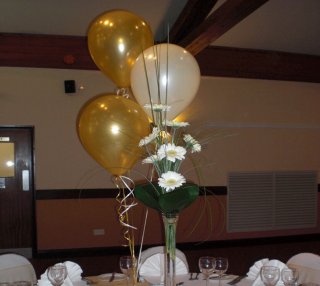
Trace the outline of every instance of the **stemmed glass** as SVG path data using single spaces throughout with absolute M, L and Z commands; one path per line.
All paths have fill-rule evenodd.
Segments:
M 260 275 L 261 279 L 266 286 L 275 286 L 279 280 L 280 278 L 280 270 L 278 267 L 272 266 L 262 266 L 260 271 Z
M 61 286 L 64 282 L 67 276 L 67 270 L 66 266 L 62 263 L 60 263 L 49 267 L 47 270 L 47 276 L 49 280 L 53 286 Z
M 221 278 L 223 274 L 227 271 L 228 267 L 228 259 L 223 257 L 218 257 L 217 259 L 216 257 L 216 262 L 215 271 L 219 276 L 219 286 L 221 285 Z
M 281 272 L 281 279 L 283 282 L 285 286 L 295 286 L 297 281 L 299 277 L 299 274 L 297 269 L 293 268 L 283 268 Z
M 206 281 L 206 286 L 208 285 L 209 276 L 214 272 L 215 268 L 215 258 L 213 257 L 207 256 L 203 256 L 205 257 L 200 257 L 198 262 L 200 271 L 205 277 Z
M 131 277 L 132 278 L 133 277 L 134 269 L 136 266 L 136 259 L 131 256 L 121 256 L 119 261 L 120 269 L 125 276 L 126 276 L 127 280 L 127 286 Z

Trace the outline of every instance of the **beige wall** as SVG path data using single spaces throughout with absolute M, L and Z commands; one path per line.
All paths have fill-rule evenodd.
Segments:
M 184 113 L 185 119 L 191 123 L 190 131 L 205 144 L 203 152 L 195 158 L 199 161 L 202 185 L 226 185 L 226 173 L 231 171 L 278 170 L 320 170 L 318 144 L 320 137 L 320 84 L 225 78 L 202 78 L 200 89 L 192 104 Z M 0 125 L 35 125 L 36 189 L 112 188 L 113 184 L 107 171 L 103 170 L 85 151 L 79 142 L 76 131 L 76 119 L 81 106 L 93 96 L 106 92 L 114 92 L 115 87 L 112 82 L 98 71 L 89 71 L 19 68 L 0 68 L 1 85 L 0 90 Z M 72 79 L 85 86 L 85 90 L 75 95 L 64 95 L 63 81 Z M 185 169 L 188 178 L 195 177 L 193 167 L 186 164 Z M 145 174 L 138 162 L 131 173 L 134 178 L 141 171 Z
M 307 83 L 223 78 L 203 78 L 199 93 L 193 103 L 185 113 L 203 137 L 211 137 L 203 153 L 203 165 L 209 168 L 202 168 L 206 173 L 205 185 L 226 185 L 226 176 L 229 171 L 306 170 L 320 170 L 320 161 L 317 155 L 320 137 L 320 115 L 318 108 L 320 101 L 320 85 Z
M 38 250 L 79 248 L 100 247 L 110 247 L 123 245 L 126 241 L 123 233 L 126 229 L 119 224 L 117 210 L 119 206 L 115 199 L 88 199 L 84 200 L 39 200 L 37 203 Z M 320 226 L 304 229 L 289 229 L 270 231 L 261 231 L 234 233 L 228 233 L 226 229 L 226 196 L 200 196 L 197 201 L 188 208 L 182 211 L 179 217 L 177 232 L 177 243 L 238 239 L 294 235 L 314 233 L 320 233 Z M 144 245 L 157 244 L 161 244 L 164 237 L 163 228 L 160 215 L 154 210 L 150 209 L 148 213 L 144 239 L 143 241 Z M 137 228 L 133 233 L 136 245 L 140 245 L 143 232 L 143 226 L 145 219 L 146 209 L 143 205 L 138 205 L 132 209 L 129 215 L 131 225 Z M 104 229 L 106 235 L 98 236 L 93 236 L 93 229 Z M 320 217 L 319 213 L 318 222 Z
M 183 169 L 187 178 L 196 179 L 196 173 L 201 177 L 200 184 L 211 186 L 227 184 L 227 172 L 232 171 L 301 170 L 320 170 L 319 148 L 320 136 L 320 84 L 225 78 L 202 78 L 200 90 L 192 104 L 181 116 L 192 124 L 190 130 L 203 144 L 203 152 L 195 158 L 200 171 L 195 172 L 193 166 L 188 162 Z M 76 119 L 81 106 L 93 96 L 106 92 L 113 92 L 115 88 L 111 81 L 98 71 L 61 70 L 22 68 L 1 68 L 0 69 L 0 125 L 35 125 L 35 135 L 36 189 L 63 189 L 114 188 L 110 174 L 98 165 L 83 149 L 78 139 L 76 129 Z M 90 247 L 119 245 L 119 234 L 110 236 L 109 225 L 118 226 L 113 201 L 107 200 L 86 200 L 80 201 L 37 201 L 38 244 L 40 249 L 80 247 Z M 84 86 L 85 90 L 75 95 L 64 94 L 63 81 L 71 79 Z M 64 240 L 55 239 L 50 232 L 49 223 L 58 223 L 61 219 L 52 215 L 58 212 L 62 215 L 61 232 L 67 234 Z M 206 234 L 201 234 L 198 238 L 199 231 L 186 238 L 185 233 L 188 227 L 188 220 L 181 219 L 183 237 L 187 241 L 203 239 Z M 258 235 L 254 234 L 227 235 L 222 225 L 222 237 L 216 234 L 209 239 L 233 238 Z M 134 179 L 143 177 L 139 173 L 148 174 L 137 162 L 130 175 Z M 92 232 L 94 228 L 106 228 L 106 237 L 93 237 Z M 319 225 L 316 229 L 302 230 L 301 233 L 318 231 Z M 152 236 L 147 239 L 152 244 L 156 238 Z M 89 212 L 92 219 L 87 220 Z M 76 246 L 74 236 L 78 237 Z M 157 223 L 152 227 L 160 228 Z M 76 222 L 81 217 L 81 224 Z

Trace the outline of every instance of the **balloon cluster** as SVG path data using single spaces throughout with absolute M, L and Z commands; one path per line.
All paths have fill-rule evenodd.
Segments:
M 78 115 L 77 126 L 78 135 L 83 146 L 93 159 L 113 175 L 119 192 L 120 206 L 118 210 L 120 223 L 126 228 L 124 235 L 134 257 L 134 240 L 129 231 L 132 227 L 129 220 L 128 211 L 133 204 L 127 203 L 125 188 L 131 193 L 131 187 L 124 181 L 125 175 L 142 155 L 142 150 L 139 146 L 140 140 L 150 134 L 150 119 L 152 120 L 152 112 L 147 114 L 143 108 L 146 104 L 170 106 L 164 120 L 172 120 L 189 105 L 198 90 L 200 79 L 200 71 L 197 63 L 192 55 L 184 49 L 178 46 L 170 44 L 164 44 L 154 45 L 152 32 L 148 24 L 142 19 L 133 13 L 123 10 L 112 10 L 104 13 L 93 20 L 88 31 L 88 46 L 91 57 L 99 69 L 116 84 L 119 92 L 131 88 L 137 103 L 126 96 L 126 92 L 121 94 L 106 93 L 95 97 L 85 103 Z
M 128 172 L 142 155 L 141 150 L 138 146 L 139 140 L 150 133 L 150 119 L 152 122 L 152 113 L 142 108 L 147 104 L 158 104 L 170 106 L 165 119 L 172 120 L 178 115 L 190 104 L 197 92 L 200 81 L 200 72 L 198 64 L 192 55 L 183 48 L 172 44 L 162 44 L 154 45 L 152 31 L 148 24 L 138 16 L 128 11 L 122 10 L 112 10 L 103 13 L 93 20 L 88 31 L 88 46 L 91 57 L 100 70 L 116 84 L 118 90 L 131 88 L 137 103 L 126 96 L 108 93 L 97 96 L 87 102 L 79 112 L 77 127 L 80 140 L 87 152 L 103 167 L 115 176 L 120 176 Z

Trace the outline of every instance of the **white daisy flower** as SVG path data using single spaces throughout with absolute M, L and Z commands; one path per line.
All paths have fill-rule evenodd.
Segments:
M 157 155 L 152 155 L 142 160 L 142 163 L 145 164 L 151 164 L 157 161 L 159 161 L 159 159 Z
M 176 128 L 183 127 L 185 127 L 189 125 L 189 123 L 187 122 L 178 122 L 166 120 L 165 122 L 164 120 L 162 124 L 168 126 Z
M 201 150 L 201 145 L 198 143 L 194 144 L 193 144 L 191 148 L 191 153 L 200 152 Z
M 163 188 L 168 192 L 172 191 L 176 188 L 182 186 L 186 181 L 186 179 L 180 174 L 172 171 L 168 171 L 168 172 L 162 174 L 160 178 L 158 180 L 159 186 Z
M 158 127 L 154 127 L 152 131 L 152 133 L 140 140 L 139 144 L 139 148 L 140 147 L 144 146 L 150 143 L 158 136 L 160 131 Z
M 158 150 L 157 154 L 160 160 L 161 160 L 164 158 L 165 158 L 170 161 L 174 162 L 177 160 L 181 160 L 185 159 L 186 149 L 180 146 L 177 146 L 173 144 L 170 143 L 161 145 Z
M 154 111 L 158 112 L 165 111 L 169 111 L 171 108 L 172 107 L 167 105 L 161 104 L 146 104 L 143 106 L 147 109 L 152 109 Z
M 183 139 L 186 143 L 188 143 L 193 140 L 196 140 L 189 134 L 184 134 Z
M 192 135 L 186 134 L 183 137 L 183 139 L 186 143 L 187 146 L 186 147 L 191 149 L 191 153 L 200 152 L 201 150 L 201 146 L 198 141 L 191 136 Z

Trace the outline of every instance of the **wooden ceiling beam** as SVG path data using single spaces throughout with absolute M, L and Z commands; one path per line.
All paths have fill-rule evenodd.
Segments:
M 228 0 L 219 7 L 219 8 L 214 11 L 197 27 L 182 40 L 178 44 L 181 46 L 185 47 L 188 51 L 194 55 L 198 54 L 211 44 L 217 39 L 245 18 L 264 4 L 270 0 Z
M 182 11 L 171 29 L 169 33 L 169 43 L 177 44 L 190 33 L 198 26 L 202 23 L 213 8 L 218 0 L 205 0 L 207 1 L 199 0 L 189 0 Z M 168 42 L 168 39 L 166 39 L 162 42 Z
M 97 68 L 90 56 L 87 45 L 87 38 L 78 36 L 43 35 L 25 34 L 0 34 L 0 66 L 32 67 L 45 68 L 79 69 L 93 70 Z
M 197 55 L 196 58 L 199 64 L 202 76 L 216 76 L 242 78 L 265 79 L 310 82 L 320 83 L 320 56 L 314 56 L 267 51 L 217 47 L 210 46 Z M 0 67 L 25 67 L 90 70 L 98 70 L 91 57 L 88 50 L 86 37 L 63 36 L 51 35 L 5 34 L 0 34 Z
M 320 83 L 320 73 L 318 72 L 320 68 L 320 56 L 316 56 L 273 51 L 269 51 L 246 49 L 219 47 L 210 46 L 196 56 L 196 58 L 200 67 L 202 76 L 232 77 L 237 78 L 265 79 L 270 80 L 294 81 Z

